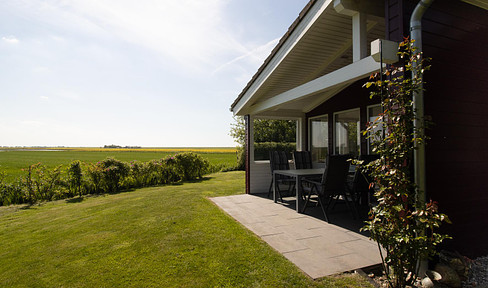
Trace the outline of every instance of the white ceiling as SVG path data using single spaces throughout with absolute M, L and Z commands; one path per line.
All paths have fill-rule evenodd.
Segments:
M 259 88 L 255 89 L 253 93 L 249 93 L 252 89 L 248 90 L 241 101 L 247 101 L 238 112 L 239 115 L 244 115 L 252 111 L 252 107 L 268 99 L 313 80 L 352 63 L 352 17 L 337 13 L 331 3 L 324 2 L 325 8 L 316 17 L 296 43 L 286 52 L 286 56 L 280 62 L 274 64 L 273 70 L 265 80 L 252 85 L 260 84 Z M 345 83 L 339 87 L 335 87 L 328 91 L 308 96 L 273 107 L 272 111 L 282 110 L 291 113 L 301 113 L 308 112 L 348 86 L 351 83 Z M 368 15 L 367 26 L 367 33 L 368 43 L 379 38 L 384 38 L 385 32 L 384 18 Z M 321 5 L 320 0 L 314 5 Z M 287 46 L 283 45 L 282 50 Z M 267 64 L 272 65 L 272 61 Z M 300 33 L 296 31 L 292 33 Z

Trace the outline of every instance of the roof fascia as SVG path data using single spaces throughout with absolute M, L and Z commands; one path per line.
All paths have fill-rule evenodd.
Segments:
M 267 111 L 264 113 L 255 115 L 256 118 L 265 119 L 298 119 L 303 118 L 307 115 L 303 112 L 302 112 L 295 110 L 288 110 L 282 109 L 284 110 L 276 111 Z
M 286 57 L 295 46 L 306 33 L 319 17 L 333 2 L 333 0 L 318 0 L 311 8 L 277 52 L 273 56 L 271 60 L 266 65 L 261 72 L 238 101 L 231 107 L 231 111 L 236 115 L 243 115 L 249 113 L 242 113 L 243 108 L 248 104 L 252 97 Z
M 253 106 L 249 109 L 248 114 L 258 114 L 275 108 L 280 105 L 290 102 L 295 101 L 310 95 L 319 93 L 329 89 L 333 89 L 345 84 L 361 79 L 380 69 L 380 64 L 374 60 L 371 55 L 356 62 L 311 81 L 302 85 L 275 96 Z
M 371 15 L 377 16 L 382 18 L 385 16 L 384 3 L 383 1 L 373 0 L 334 0 L 334 7 L 337 12 L 343 14 L 347 15 L 352 16 L 357 13 L 365 13 Z
M 483 9 L 488 10 L 488 1 L 484 0 L 461 0 L 464 2 Z

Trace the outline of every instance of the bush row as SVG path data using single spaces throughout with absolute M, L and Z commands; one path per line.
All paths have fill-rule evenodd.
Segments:
M 139 161 L 123 162 L 111 157 L 96 163 L 84 163 L 78 160 L 71 162 L 66 169 L 61 165 L 52 169 L 48 168 L 40 163 L 34 164 L 23 170 L 24 174 L 12 182 L 5 181 L 5 173 L 0 171 L 0 206 L 4 205 L 28 203 L 32 204 L 41 201 L 48 201 L 69 198 L 77 195 L 109 193 L 113 193 L 128 189 L 167 184 L 183 181 L 189 181 L 201 178 L 205 174 L 220 171 L 223 167 L 211 166 L 208 161 L 197 154 L 190 152 L 185 152 L 161 159 L 144 162 Z
M 293 151 L 297 150 L 296 149 L 296 143 L 269 142 L 263 142 L 259 143 L 255 142 L 254 145 L 254 161 L 265 160 L 269 160 L 269 151 L 284 151 L 288 153 L 289 160 L 291 159 Z M 246 151 L 244 146 L 239 146 L 237 152 L 238 155 L 237 160 L 237 164 L 234 170 L 245 170 Z
M 257 160 L 269 160 L 269 151 L 284 151 L 288 153 L 290 156 L 296 149 L 296 143 L 292 143 L 272 142 L 264 142 L 260 143 L 255 143 L 254 150 L 254 159 Z

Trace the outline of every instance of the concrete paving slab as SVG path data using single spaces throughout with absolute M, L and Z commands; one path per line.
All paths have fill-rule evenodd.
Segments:
M 275 203 L 269 199 L 251 195 L 237 195 L 212 198 L 211 200 L 223 210 L 266 242 L 311 277 L 315 279 L 334 274 L 380 264 L 381 260 L 376 243 L 362 235 L 339 226 L 322 221 L 309 215 L 297 213 L 291 206 Z
M 297 241 L 292 237 L 291 237 L 287 234 L 283 233 L 279 233 L 281 234 L 278 234 L 260 237 L 275 249 L 281 253 L 285 253 L 304 250 L 310 249 L 308 247 Z
M 247 228 L 260 237 L 273 235 L 277 234 L 281 234 L 284 232 L 280 229 L 274 228 L 275 227 L 271 227 L 266 223 L 263 222 L 259 223 L 254 223 L 242 224 Z

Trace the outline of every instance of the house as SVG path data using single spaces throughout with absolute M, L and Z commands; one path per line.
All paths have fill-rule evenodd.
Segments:
M 255 161 L 253 149 L 253 120 L 258 118 L 293 119 L 297 121 L 297 150 L 311 150 L 318 166 L 326 154 L 369 153 L 369 142 L 359 131 L 365 129 L 367 121 L 379 113 L 378 100 L 369 98 L 369 90 L 362 87 L 372 73 L 379 71 L 380 66 L 396 62 L 396 44 L 410 34 L 411 27 L 425 55 L 432 58 L 432 68 L 425 76 L 426 83 L 423 98 L 424 114 L 432 119 L 434 126 L 426 132 L 431 138 L 425 148 L 424 161 L 418 161 L 419 171 L 428 198 L 437 201 L 442 212 L 448 215 L 453 223 L 442 228 L 455 239 L 446 241 L 445 248 L 458 251 L 470 257 L 488 255 L 488 183 L 485 178 L 488 172 L 488 0 L 444 0 L 440 1 L 384 0 L 311 0 L 232 105 L 231 110 L 235 115 L 245 116 L 247 137 L 246 193 L 266 193 L 270 182 L 269 162 Z M 417 6 L 422 12 L 417 14 L 412 13 Z M 380 46 L 383 59 L 378 53 Z

